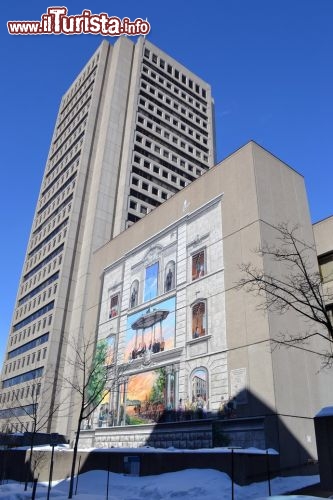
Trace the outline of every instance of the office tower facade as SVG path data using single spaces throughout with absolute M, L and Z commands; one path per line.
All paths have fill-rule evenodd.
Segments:
M 71 348 L 81 337 L 95 334 L 84 331 L 83 312 L 85 308 L 91 256 L 95 250 L 131 225 L 199 176 L 214 164 L 214 134 L 211 90 L 209 85 L 143 38 L 133 44 L 128 38 L 121 38 L 112 46 L 104 41 L 62 98 L 35 213 L 12 321 L 1 381 L 1 426 L 3 430 L 31 430 L 33 415 L 38 405 L 39 425 L 42 429 L 68 434 L 68 415 L 60 415 L 57 409 L 61 402 L 70 400 L 70 388 L 63 382 L 63 366 L 68 366 Z

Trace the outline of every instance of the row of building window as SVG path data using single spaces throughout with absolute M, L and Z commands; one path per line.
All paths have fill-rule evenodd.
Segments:
M 142 147 L 135 145 L 134 151 L 141 158 L 139 168 L 136 168 L 134 164 L 131 171 L 135 174 L 137 169 L 142 177 L 152 180 L 156 184 L 166 187 L 173 192 L 177 192 L 177 188 L 172 187 L 168 181 L 164 181 L 163 178 L 167 178 L 166 172 L 170 172 L 170 175 L 176 175 L 179 180 L 179 186 L 184 187 L 187 181 L 191 182 L 199 176 L 199 172 L 202 173 L 204 169 L 198 169 L 195 173 L 186 169 L 186 161 L 180 159 L 180 168 L 171 161 L 167 161 L 163 158 L 158 158 L 158 156 L 148 152 Z M 163 176 L 163 166 L 165 173 Z M 198 176 L 194 176 L 196 172 Z M 151 171 L 153 175 L 150 174 Z M 153 174 L 158 174 L 157 176 Z
M 79 129 L 66 140 L 61 147 L 50 160 L 50 165 L 56 165 L 61 162 L 64 158 L 69 157 L 75 153 L 78 149 L 82 143 L 83 138 L 85 133 L 85 127 L 82 125 Z
M 137 203 L 139 202 L 132 200 L 134 199 L 130 199 L 129 204 L 129 209 L 133 210 L 142 214 L 145 215 L 149 212 L 150 209 L 151 208 L 143 204 Z
M 172 99 L 179 103 L 179 105 L 189 107 L 195 113 L 199 113 L 205 115 L 207 112 L 206 101 L 203 105 L 199 100 L 192 97 L 193 93 L 189 94 L 188 90 L 187 88 L 185 93 L 179 86 L 171 83 L 168 79 L 164 78 L 160 75 L 155 72 L 146 65 L 143 65 L 142 71 L 145 73 L 141 75 L 142 79 L 151 84 L 158 90 L 164 93 L 170 101 Z M 166 101 L 169 106 L 171 102 Z
M 41 207 L 45 205 L 50 199 L 50 198 L 54 198 L 54 193 L 59 191 L 59 189 L 68 184 L 67 180 L 72 172 L 70 168 L 71 161 L 59 173 L 57 177 L 55 177 L 53 181 L 49 182 L 46 186 L 43 186 L 43 190 L 39 199 L 39 206 Z M 77 152 L 82 141 L 84 136 L 84 132 L 82 132 L 77 139 L 77 141 L 71 145 L 72 151 Z M 71 180 L 73 180 L 76 174 L 71 175 Z
M 150 119 L 162 125 L 166 128 L 175 131 L 169 127 L 172 123 L 171 118 L 172 115 L 180 121 L 180 126 L 176 128 L 177 135 L 183 135 L 187 140 L 192 141 L 196 138 L 198 146 L 204 150 L 205 149 L 201 142 L 207 147 L 208 141 L 208 135 L 206 122 L 201 120 L 200 117 L 196 116 L 190 111 L 187 112 L 187 116 L 181 115 L 175 112 L 173 108 L 165 108 L 159 99 L 158 100 L 159 92 L 156 97 L 154 97 L 144 90 L 140 89 L 139 96 L 139 111 L 140 113 L 150 117 Z M 198 140 L 196 135 L 197 133 L 201 140 Z M 188 131 L 193 130 L 193 135 Z M 176 102 L 174 106 L 178 106 Z
M 34 230 L 33 234 L 40 230 L 40 226 L 42 227 L 46 224 L 48 219 L 52 217 L 55 210 L 59 208 L 59 206 L 63 204 L 63 199 L 56 198 L 51 204 L 49 204 L 37 213 L 34 222 Z M 78 169 L 80 159 L 80 155 L 81 151 L 80 151 L 75 154 L 73 158 L 71 158 L 69 162 L 61 162 L 55 171 L 61 175 L 62 170 L 67 168 L 67 164 L 70 169 L 70 173 L 72 173 Z
M 31 341 L 26 343 L 15 349 L 9 352 L 8 353 L 7 359 L 11 359 L 40 345 L 47 342 L 49 338 L 49 332 L 46 333 Z M 50 317 L 52 321 L 52 316 L 50 316 Z
M 51 284 L 58 279 L 59 275 L 59 272 L 57 272 L 51 276 L 46 280 L 32 290 L 18 301 L 18 306 L 22 305 L 30 299 L 46 288 Z M 22 289 L 21 292 L 22 294 Z
M 68 212 L 69 213 L 72 206 L 70 202 L 66 207 L 60 214 L 60 220 L 63 216 L 67 218 L 56 228 L 47 235 L 42 240 L 37 246 L 33 248 L 33 243 L 29 246 L 34 249 L 28 255 L 28 259 L 26 263 L 26 270 L 32 267 L 53 248 L 54 248 L 57 243 L 60 243 L 61 240 L 66 237 L 67 231 L 67 226 L 69 218 Z M 41 232 L 36 237 L 33 242 L 34 243 L 41 240 Z M 53 219 L 55 223 L 57 219 Z M 38 251 L 35 254 L 35 249 Z
M 63 99 L 62 105 L 60 111 L 61 114 L 65 112 L 68 106 L 75 97 L 76 95 L 79 96 L 85 91 L 86 85 L 90 83 L 94 78 L 96 74 L 97 70 L 97 65 L 99 58 L 99 53 L 97 53 L 95 57 L 90 61 L 88 65 L 80 74 L 74 82 L 69 90 Z
M 71 174 L 75 170 L 73 169 L 79 165 L 78 157 L 79 159 L 79 153 L 75 153 L 77 154 L 68 161 L 67 157 L 63 160 L 57 163 L 57 165 L 53 169 L 49 171 L 45 178 L 43 186 L 43 192 L 53 183 L 58 180 L 58 179 L 65 171 L 70 169 Z
M 29 301 L 28 303 L 20 304 L 17 309 L 15 315 L 15 321 L 26 314 L 26 313 L 30 312 L 31 309 L 33 309 L 41 304 L 51 297 L 54 290 L 54 286 L 49 286 L 48 290 L 44 290 L 44 292 Z
M 172 154 L 172 162 L 179 163 L 186 153 L 191 156 L 195 156 L 200 161 L 208 162 L 208 155 L 203 153 L 198 149 L 194 148 L 189 142 L 187 137 L 185 142 L 181 137 L 171 134 L 163 128 L 163 135 L 169 142 L 165 144 L 168 149 L 162 149 L 160 142 L 158 146 L 159 150 L 155 150 L 155 152 L 162 155 L 167 158 L 171 158 Z M 145 136 L 137 134 L 136 138 L 136 142 L 142 143 L 146 139 L 147 135 L 156 141 L 160 140 L 159 135 L 162 135 L 162 128 L 151 121 L 150 120 L 139 115 L 137 121 L 143 126 L 151 130 L 151 132 L 147 134 L 145 130 Z M 172 122 L 177 127 L 178 120 L 173 119 Z M 170 141 L 170 136 L 172 137 L 172 141 Z
M 83 143 L 83 139 L 81 139 L 71 145 L 70 149 L 63 155 L 59 158 L 54 158 L 49 162 L 48 171 L 47 171 L 49 174 L 57 169 L 61 164 L 63 162 L 66 164 L 71 160 L 82 144 Z M 83 117 L 86 113 L 84 109 L 79 115 L 79 118 Z M 83 131 L 82 136 L 83 138 L 84 133 Z
M 22 423 L 24 422 L 14 422 L 10 423 L 2 424 L 1 428 L 1 432 L 6 433 L 15 433 L 19 432 L 23 433 L 24 432 L 28 432 L 28 430 L 26 426 L 26 424 L 30 425 L 30 422 Z M 1 409 L 0 411 L 0 420 L 1 418 L 5 418 L 7 419 L 7 416 L 2 416 Z M 8 418 L 10 418 L 9 414 Z
M 177 156 L 165 149 L 162 149 L 157 141 L 146 138 L 144 140 L 139 138 L 140 145 L 141 143 L 144 148 L 141 148 L 143 157 L 151 156 L 148 150 L 146 153 L 145 149 L 152 151 L 156 157 L 156 163 L 162 163 L 162 162 L 159 162 L 159 157 L 163 156 L 163 165 L 170 165 L 171 170 L 174 165 L 174 170 L 179 169 L 179 173 L 185 175 L 185 171 L 183 172 L 177 166 L 178 164 L 183 168 L 187 167 L 189 171 L 193 171 L 194 168 L 192 164 L 188 163 L 182 158 Z M 201 174 L 202 170 L 207 170 L 207 166 L 200 163 L 198 170 Z M 193 158 L 191 158 L 190 162 L 193 162 Z M 156 169 L 160 168 L 156 165 Z M 139 161 L 139 156 L 137 158 Z
M 56 183 L 63 182 L 64 176 L 68 177 L 70 173 L 71 161 L 70 163 L 65 164 L 64 168 L 60 169 L 57 174 L 48 177 L 44 183 L 42 192 L 40 196 L 44 196 Z M 73 143 L 73 140 L 80 135 L 80 137 L 83 137 L 84 129 L 87 121 L 82 119 L 80 123 L 76 127 L 71 136 L 70 136 L 65 144 L 68 146 Z M 53 173 L 56 171 L 54 169 Z
M 58 176 L 61 175 L 62 171 L 69 165 L 71 165 L 79 156 L 78 152 L 74 157 L 68 154 L 58 161 L 54 162 L 53 159 L 50 163 L 50 167 L 52 163 L 52 168 L 48 168 L 43 186 L 43 189 L 46 189 L 51 182 Z M 87 113 L 84 114 L 84 110 L 78 115 L 77 120 L 87 119 Z
M 177 183 L 177 179 L 179 179 L 179 176 L 176 176 L 173 172 L 177 170 L 175 168 L 174 171 L 170 172 L 166 169 L 162 169 L 159 165 L 155 164 L 145 158 L 145 156 L 139 154 L 135 154 L 133 159 L 140 167 L 144 167 L 151 170 L 155 173 L 160 174 L 168 180 L 169 174 L 171 182 Z M 179 159 L 179 163 L 182 168 L 186 168 L 190 172 L 191 180 L 194 174 L 197 177 L 201 175 L 205 170 L 197 167 L 179 158 L 171 153 L 167 152 L 162 155 L 170 161 L 177 164 Z M 155 145 L 153 149 L 156 154 L 161 154 L 161 148 Z M 138 138 L 137 142 L 142 142 L 143 137 L 137 136 Z M 185 172 L 180 171 L 178 175 L 185 175 Z
M 163 58 L 152 52 L 148 48 L 144 48 L 144 57 L 151 61 L 154 64 L 158 65 L 161 69 L 169 74 L 174 78 L 204 98 L 206 98 L 206 90 L 197 83 L 195 82 L 185 74 L 181 72 L 176 68 L 174 68 L 171 64 L 166 62 Z
M 132 175 L 131 180 L 131 185 L 134 186 L 138 187 L 145 191 L 150 191 L 153 195 L 158 196 L 158 195 L 164 200 L 168 199 L 168 194 L 166 191 L 160 190 L 160 192 L 154 183 L 149 183 L 146 181 L 136 176 Z M 131 206 L 129 207 L 133 208 L 135 207 Z
M 69 194 L 74 190 L 77 174 L 77 170 L 71 176 L 53 195 L 42 207 L 37 213 L 38 216 L 51 205 L 58 200 L 58 204 L 63 201 L 65 197 L 69 196 Z M 43 234 L 40 230 L 36 230 L 34 233 L 37 242 L 41 240 L 44 236 L 46 232 L 44 227 Z
M 41 349 L 37 351 L 22 357 L 9 363 L 5 365 L 4 373 L 5 375 L 15 371 L 16 370 L 22 369 L 26 366 L 27 367 L 30 365 L 34 365 L 42 360 L 44 360 L 46 357 L 47 352 L 47 348 L 42 349 L 44 350 Z
M 71 202 L 66 207 L 57 217 L 53 219 L 52 223 L 50 223 L 51 227 L 55 227 L 43 240 L 29 252 L 28 256 L 27 269 L 33 265 L 38 261 L 41 256 L 44 256 L 46 252 L 49 252 L 52 246 L 54 247 L 57 240 L 60 241 L 62 236 L 60 233 L 68 224 L 68 217 L 61 222 L 61 218 L 65 217 L 71 209 Z M 61 223 L 56 227 L 54 226 L 58 223 Z M 45 246 L 49 243 L 47 247 Z M 53 242 L 51 241 L 53 238 Z M 58 238 L 55 237 L 58 236 Z
M 160 150 L 156 152 L 161 159 L 162 153 L 166 158 L 166 154 L 160 149 L 164 146 L 165 150 L 175 157 L 169 156 L 175 164 L 179 163 L 181 167 L 185 167 L 188 164 L 194 164 L 202 168 L 207 169 L 208 155 L 205 153 L 202 154 L 192 146 L 191 142 L 186 135 L 178 134 L 177 138 L 173 135 L 175 131 L 172 127 L 172 120 L 169 125 L 153 115 L 149 115 L 148 113 L 141 113 L 140 109 L 137 119 L 135 143 L 145 144 L 147 140 L 152 141 Z M 153 124 L 151 129 L 145 125 L 150 120 L 152 120 Z M 163 132 L 164 137 L 156 131 L 160 130 Z M 147 147 L 151 149 L 151 145 Z M 164 114 L 161 111 L 161 116 Z M 139 135 L 139 140 L 136 139 Z
M 141 85 L 141 89 L 143 88 L 150 93 L 148 94 L 155 96 L 150 100 L 168 111 L 173 115 L 176 116 L 184 123 L 195 126 L 195 122 L 197 124 L 206 123 L 207 119 L 207 108 L 196 102 L 196 106 L 194 108 L 193 100 L 186 92 L 179 92 L 178 87 L 174 87 L 168 82 L 166 82 L 167 89 L 162 87 L 150 78 L 145 75 L 142 75 L 142 80 L 146 85 Z M 159 77 L 158 80 L 164 82 L 163 78 Z M 151 89 L 155 89 L 154 93 Z M 188 99 L 191 103 L 187 102 Z
M 0 410 L 0 419 L 5 419 L 7 420 L 15 418 L 31 416 L 35 416 L 37 414 L 38 404 L 34 402 L 34 404 L 27 405 L 10 408 L 7 408 Z M 14 432 L 19 430 L 23 431 L 29 431 L 29 426 L 33 432 L 34 428 L 34 422 L 31 420 L 31 424 L 27 423 L 26 425 L 22 423 L 14 422 L 7 422 L 2 426 L 3 432 Z M 5 398 L 2 398 L 2 403 L 5 404 Z M 6 394 L 8 402 L 11 398 Z M 16 395 L 14 393 L 13 402 L 16 398 Z M 8 393 L 10 397 L 11 393 Z
M 82 113 L 82 108 L 79 113 L 78 113 L 61 133 L 57 134 L 57 137 L 52 144 L 52 153 L 58 150 L 72 134 L 77 132 L 77 130 L 84 130 L 86 126 L 88 114 L 88 108 L 83 116 Z M 46 177 L 48 183 L 51 179 L 51 171 Z
M 202 119 L 197 116 L 194 115 L 191 111 L 187 110 L 184 110 L 187 112 L 183 115 L 186 116 L 192 120 L 200 126 L 205 129 L 207 129 L 207 124 L 205 119 Z M 148 94 L 153 96 L 158 97 L 159 93 L 155 86 L 151 85 L 144 81 L 141 81 L 140 88 L 147 92 Z M 170 104 L 171 106 L 171 101 Z
M 170 181 L 175 184 L 180 183 L 180 177 L 171 171 L 161 168 L 157 165 L 152 163 L 139 154 L 134 155 L 134 160 L 140 167 L 151 171 L 159 176 L 161 175 L 163 179 L 166 179 L 168 183 Z M 156 181 L 153 176 L 149 176 L 145 178 L 155 181 L 154 182 L 156 186 Z M 158 193 L 152 190 L 154 195 L 158 195 Z M 184 183 L 185 186 L 185 180 Z
M 40 198 L 39 202 L 39 206 L 45 208 L 46 205 L 51 204 L 53 200 L 55 200 L 58 195 L 71 185 L 71 183 L 74 183 L 78 172 L 74 172 L 69 178 L 69 171 L 66 171 L 60 178 L 50 189 L 45 195 Z
M 43 248 L 33 257 L 26 262 L 26 272 L 24 276 L 25 280 L 33 275 L 40 269 L 54 258 L 54 256 L 59 254 L 59 248 L 64 247 L 62 242 L 65 238 L 67 234 L 67 221 L 65 221 L 64 227 L 59 235 L 53 238 L 53 241 L 47 242 L 48 243 L 47 247 Z M 58 245 L 56 249 L 49 253 L 56 245 Z M 29 270 L 32 266 L 32 268 L 29 272 Z
M 208 152 L 207 143 L 208 145 L 208 140 L 199 133 L 182 121 L 180 123 L 180 129 L 186 136 L 186 140 L 190 142 L 204 151 Z M 181 145 L 181 140 L 179 134 L 175 135 L 172 134 L 164 127 L 159 126 L 161 123 L 159 119 L 157 125 L 147 119 L 146 120 L 146 127 L 152 129 L 154 128 L 155 132 L 161 136 L 162 136 L 173 145 Z M 148 110 L 152 112 L 157 114 L 157 110 L 159 108 L 150 103 L 146 105 Z M 140 98 L 140 105 L 144 101 L 148 102 L 142 98 Z M 156 122 L 156 118 L 152 117 L 152 121 Z M 163 112 L 161 109 L 162 115 L 158 115 L 163 117 Z M 178 123 L 176 120 L 177 125 L 178 127 Z
M 13 325 L 13 332 L 17 331 L 46 313 L 54 308 L 54 301 L 51 301 L 51 302 L 28 316 L 23 320 Z
M 45 210 L 40 218 L 36 216 L 34 228 L 33 235 L 38 234 L 53 218 L 57 217 L 57 224 L 63 218 L 68 211 L 67 206 L 72 203 L 73 197 L 73 193 L 70 193 L 60 204 L 56 204 L 56 202 L 54 202 L 49 206 L 48 215 Z M 33 248 L 33 239 L 31 239 L 29 249 Z
M 35 369 L 7 379 L 2 381 L 2 388 L 6 388 L 32 380 L 33 380 L 42 376 L 44 367 L 40 367 Z
M 59 203 L 55 209 L 55 212 L 51 214 L 41 226 L 33 233 L 33 237 L 31 238 L 29 247 L 30 253 L 28 253 L 32 255 L 36 244 L 43 243 L 43 237 L 45 238 L 48 231 L 53 227 L 49 225 L 51 224 L 53 225 L 53 220 L 57 223 L 59 222 L 67 216 L 71 209 L 72 204 L 73 192 L 67 193 L 63 191 L 56 201 Z
M 46 317 L 42 320 L 40 320 L 34 324 L 29 326 L 21 332 L 19 332 L 15 334 L 12 333 L 10 342 L 10 346 L 16 345 L 16 343 L 19 343 L 32 335 L 39 332 L 41 330 L 45 329 L 46 327 L 51 325 L 53 316 L 50 314 L 47 319 Z
M 7 422 L 1 425 L 1 432 L 6 433 L 25 432 L 29 432 L 30 428 L 33 432 L 33 428 L 34 424 L 32 420 L 30 421 L 22 422 L 20 418 L 20 421 L 12 422 Z M 1 412 L 3 411 L 1 409 L 0 412 L 0 419 L 5 419 L 13 417 L 13 414 L 9 415 L 8 409 L 6 414 Z M 18 416 L 27 416 L 27 412 L 24 411 L 24 414 Z
M 41 385 L 40 383 L 30 385 L 25 385 L 24 387 L 10 391 L 0 394 L 0 404 L 4 405 L 4 404 L 9 402 L 16 403 L 23 399 L 29 399 L 33 401 L 35 397 L 36 399 L 40 395 Z M 10 417 L 18 416 L 15 411 L 15 409 L 19 409 L 14 407 L 9 409 L 10 411 Z M 0 410 L 0 418 L 3 418 L 4 410 Z M 27 415 L 27 413 L 24 414 Z
M 94 85 L 89 85 L 86 89 L 84 93 L 75 101 L 71 107 L 65 110 L 60 112 L 58 116 L 58 121 L 56 127 L 57 133 L 55 138 L 56 140 L 59 136 L 73 119 L 75 117 L 79 110 L 86 106 L 88 102 L 91 102 L 91 97 L 94 89 Z M 94 83 L 93 77 L 89 83 Z
M 36 274 L 34 273 L 31 278 L 24 282 L 24 283 L 21 287 L 21 289 L 25 292 L 33 287 L 37 284 L 41 282 L 41 279 L 44 279 L 47 275 L 51 275 L 51 274 L 55 269 L 61 265 L 62 259 L 62 255 L 61 253 L 58 257 L 58 253 L 54 256 L 54 260 L 52 261 L 46 266 Z M 54 290 L 53 292 L 55 295 L 57 287 L 57 282 L 54 286 Z
M 57 147 L 56 148 L 54 142 L 52 145 L 50 159 L 51 163 L 53 159 L 57 160 L 65 155 L 68 150 L 78 141 L 78 139 L 84 136 L 86 125 L 86 119 L 84 119 L 81 116 L 79 122 L 76 126 L 73 126 L 72 131 L 66 135 L 63 136 Z M 46 187 L 45 185 L 43 195 L 44 195 L 46 190 L 50 188 L 50 184 Z M 67 130 L 69 130 L 69 126 Z
M 46 257 L 37 265 L 34 268 L 24 275 L 24 281 L 26 281 L 34 275 L 44 267 L 44 273 L 42 276 L 42 272 L 38 277 L 38 279 L 43 276 L 44 277 L 46 273 L 46 268 L 45 266 L 61 253 L 62 253 L 64 246 L 64 244 L 62 244 L 52 252 Z M 51 266 L 49 270 L 50 271 L 52 266 Z M 59 261 L 60 265 L 61 261 Z

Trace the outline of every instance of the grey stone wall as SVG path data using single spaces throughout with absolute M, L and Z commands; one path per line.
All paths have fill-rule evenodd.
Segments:
M 157 448 L 168 448 L 172 447 L 180 449 L 189 449 L 212 448 L 213 444 L 212 437 L 212 422 L 208 421 L 207 423 L 194 423 L 160 424 L 156 426 L 152 425 L 126 426 L 111 428 L 97 428 L 93 431 L 82 431 L 80 437 L 79 445 L 82 449 L 91 447 L 98 448 L 136 448 L 145 446 L 149 446 Z
M 81 431 L 79 445 L 83 449 L 92 448 L 136 448 L 146 446 L 165 449 L 171 447 L 179 449 L 194 449 L 232 446 L 246 448 L 253 447 L 264 449 L 273 445 L 266 440 L 265 417 L 245 419 L 205 420 L 197 420 L 182 422 L 166 423 L 154 425 L 123 426 L 110 428 L 96 428 L 95 430 Z

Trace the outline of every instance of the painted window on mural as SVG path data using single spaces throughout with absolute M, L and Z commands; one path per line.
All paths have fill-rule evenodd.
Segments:
M 165 293 L 175 288 L 175 261 L 171 261 L 166 265 L 165 270 L 164 289 Z
M 139 284 L 139 282 L 140 281 L 136 280 L 132 283 L 130 291 L 130 308 L 132 308 L 138 305 Z
M 208 401 L 208 374 L 206 369 L 202 368 L 198 368 L 193 371 L 191 377 L 191 383 L 192 403 L 192 407 L 196 410 L 200 409 L 204 411 L 207 409 Z
M 112 318 L 118 315 L 119 313 L 119 294 L 114 294 L 116 295 L 111 296 L 110 300 L 109 317 L 110 318 Z
M 114 361 L 114 355 L 115 341 L 115 337 L 113 336 L 111 336 L 106 339 L 107 345 L 107 349 L 105 363 L 108 366 L 112 365 Z
M 164 367 L 134 375 L 129 378 L 121 404 L 119 409 L 119 413 L 128 425 L 132 425 L 149 423 L 162 422 L 166 420 L 167 411 L 175 408 L 175 373 L 170 369 Z
M 154 299 L 158 294 L 158 283 L 159 263 L 157 262 L 152 265 L 146 268 L 145 279 L 144 297 L 144 301 L 148 301 Z
M 205 275 L 205 252 L 206 251 L 202 250 L 201 251 L 193 255 L 192 256 L 192 280 L 195 280 Z
M 201 301 L 196 303 L 192 307 L 192 338 L 195 339 L 199 338 L 207 334 L 206 321 L 206 305 L 205 301 Z
M 104 396 L 98 409 L 98 417 L 97 426 L 100 427 L 109 426 L 113 425 L 112 417 L 112 413 L 109 409 L 110 405 L 110 393 L 109 391 L 105 391 Z
M 152 308 L 145 309 L 128 316 L 125 343 L 125 361 L 140 358 L 149 363 L 152 355 L 174 348 L 175 330 L 175 296 L 154 305 Z

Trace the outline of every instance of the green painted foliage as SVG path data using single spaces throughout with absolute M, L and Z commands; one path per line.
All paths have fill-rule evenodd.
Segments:
M 98 341 L 95 353 L 88 379 L 87 388 L 87 397 L 89 404 L 99 404 L 100 400 L 102 399 L 106 384 L 107 380 L 107 368 L 105 362 L 108 346 L 106 340 Z

